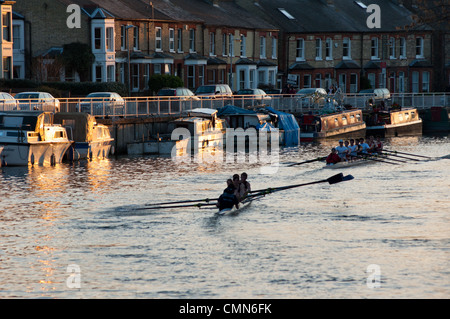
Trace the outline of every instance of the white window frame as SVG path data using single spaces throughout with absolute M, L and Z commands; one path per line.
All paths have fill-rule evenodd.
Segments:
M 305 61 L 305 40 L 302 38 L 298 38 L 296 44 L 296 61 Z
M 227 40 L 228 38 L 226 33 L 223 33 L 222 36 L 222 54 L 224 57 L 228 56 L 228 51 Z
M 189 31 L 189 52 L 191 53 L 195 53 L 196 51 L 195 38 L 195 34 L 196 30 L 192 28 Z
M 177 31 L 177 52 L 180 53 L 184 53 L 183 48 L 183 30 L 182 28 L 178 28 Z
M 411 75 L 411 92 L 414 93 L 419 93 L 419 72 L 417 71 L 413 71 Z
M 303 77 L 303 88 L 311 88 L 312 86 L 312 78 L 311 74 L 304 74 Z
M 240 57 L 245 58 L 246 56 L 246 36 L 243 34 L 241 34 L 240 37 Z
M 159 52 L 163 51 L 162 48 L 162 28 L 160 27 L 155 27 L 155 51 Z
M 276 37 L 272 37 L 272 59 L 277 59 L 277 39 Z
M 94 30 L 94 48 L 92 48 L 96 51 L 102 51 L 103 49 L 103 28 L 101 27 L 95 27 Z M 99 47 L 97 47 L 97 46 L 97 41 L 99 45 Z M 98 31 L 98 35 L 97 33 Z
M 401 70 L 398 74 L 398 93 L 404 93 L 405 91 L 405 73 L 402 71 Z
M 351 73 L 350 76 L 350 93 L 357 93 L 358 91 L 358 74 L 356 73 Z M 352 79 L 355 79 L 355 83 L 352 83 Z
M 212 56 L 216 56 L 215 49 L 215 32 L 210 32 L 210 36 L 209 51 L 209 55 Z
M 422 37 L 418 37 L 415 39 L 416 43 L 416 58 L 421 59 L 419 58 L 424 58 L 424 38 Z M 418 43 L 418 39 L 419 41 L 421 43 Z M 418 51 L 419 48 L 419 53 Z
M 315 60 L 322 60 L 322 39 L 318 38 L 316 38 L 315 41 Z
M 379 60 L 379 39 L 376 37 L 372 37 L 371 40 L 371 59 L 374 60 Z
M 342 52 L 343 56 L 343 60 L 351 60 L 351 39 L 348 37 L 344 37 L 342 42 L 343 50 Z M 344 50 L 346 49 L 347 51 L 347 55 L 344 55 Z
M 327 38 L 325 42 L 325 53 L 326 55 L 325 59 L 328 60 L 333 60 L 333 40 L 331 38 Z
M 174 28 L 169 28 L 169 51 L 171 52 L 175 52 L 175 32 Z
M 133 29 L 133 50 L 137 51 L 138 49 L 139 51 L 139 27 L 137 26 L 135 26 L 131 29 Z
M 107 27 L 106 30 L 106 51 L 110 52 L 114 52 L 115 51 L 114 44 L 114 28 L 112 27 Z
M 390 38 L 389 49 L 389 53 L 390 59 L 396 59 L 396 39 L 392 37 Z
M 407 57 L 406 44 L 407 42 L 405 37 L 401 37 L 400 40 L 400 54 L 399 58 L 402 59 L 406 59 Z
M 127 38 L 128 34 L 127 34 L 128 29 L 126 29 L 126 25 L 121 25 L 121 50 L 124 51 L 127 49 Z
M 430 73 L 429 71 L 426 71 L 422 72 L 422 92 L 430 92 Z
M 261 59 L 265 59 L 266 57 L 266 37 L 264 36 L 260 36 L 260 57 Z
M 231 32 L 228 36 L 229 40 L 228 42 L 229 46 L 229 53 L 231 57 L 234 57 L 235 56 L 234 51 L 234 36 Z

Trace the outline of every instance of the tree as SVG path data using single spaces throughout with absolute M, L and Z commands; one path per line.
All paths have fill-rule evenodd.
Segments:
M 91 68 L 95 60 L 95 56 L 93 54 L 89 45 L 83 43 L 77 42 L 72 43 L 63 45 L 63 51 L 61 57 L 62 62 L 65 67 L 71 69 L 75 71 L 79 74 L 81 81 L 89 81 L 89 77 Z
M 160 89 L 165 88 L 172 88 L 183 87 L 184 84 L 182 80 L 177 76 L 170 75 L 164 74 L 166 75 L 155 74 L 150 77 L 148 82 L 150 91 L 157 93 Z
M 447 0 L 417 0 L 413 1 L 409 0 L 405 0 L 405 4 L 410 10 L 414 12 L 412 16 L 413 21 L 411 25 L 405 26 L 406 30 L 424 25 L 430 26 L 434 29 L 450 31 L 450 24 L 447 22 L 450 21 L 450 2 Z

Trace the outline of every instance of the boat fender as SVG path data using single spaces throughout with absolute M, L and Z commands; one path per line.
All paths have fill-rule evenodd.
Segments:
M 50 162 L 51 166 L 55 166 L 56 164 L 56 157 L 54 153 L 53 153 L 50 158 Z
M 34 165 L 35 159 L 34 153 L 32 153 L 30 157 L 30 161 L 31 165 Z

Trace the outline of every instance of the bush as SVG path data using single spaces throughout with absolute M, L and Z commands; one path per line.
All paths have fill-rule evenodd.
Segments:
M 184 85 L 182 79 L 177 76 L 167 75 L 159 75 L 157 74 L 150 77 L 148 82 L 149 86 L 149 90 L 153 93 L 157 93 L 160 89 L 165 88 L 172 88 L 183 87 Z

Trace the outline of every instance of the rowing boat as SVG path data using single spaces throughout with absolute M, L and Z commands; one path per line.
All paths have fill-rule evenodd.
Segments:
M 359 157 L 350 161 L 343 161 L 333 164 L 327 164 L 323 167 L 326 169 L 338 169 L 357 166 L 364 164 L 368 164 L 376 162 L 383 162 L 391 164 L 395 164 L 394 163 L 388 162 L 389 158 L 385 155 L 377 154 L 368 154 L 363 156 L 366 156 L 364 157 Z
M 249 198 L 245 199 L 239 203 L 239 208 L 236 208 L 235 204 L 232 208 L 226 208 L 218 211 L 217 214 L 222 216 L 225 215 L 234 215 L 245 208 L 245 207 L 249 206 L 254 199 L 252 198 Z

